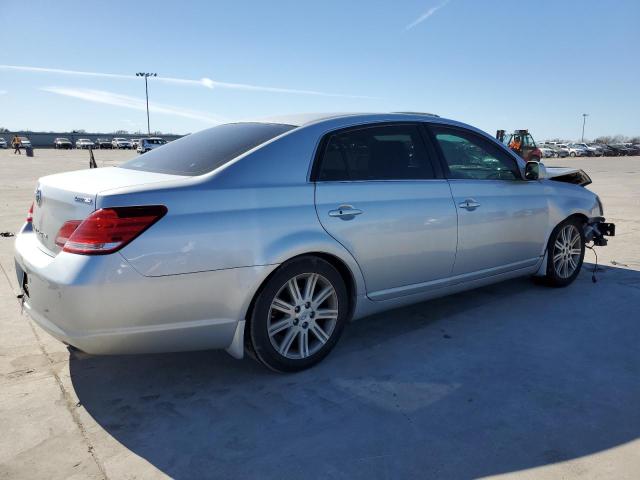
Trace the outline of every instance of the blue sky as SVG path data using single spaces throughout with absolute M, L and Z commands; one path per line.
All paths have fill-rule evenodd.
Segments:
M 52 130 L 77 129 L 109 131 L 146 129 L 143 80 L 128 76 L 138 71 L 156 72 L 165 79 L 150 79 L 151 129 L 185 134 L 220 122 L 298 112 L 373 111 L 425 111 L 467 122 L 494 134 L 496 129 L 530 128 L 535 138 L 580 136 L 583 112 L 588 114 L 586 137 L 608 134 L 640 135 L 640 4 L 639 0 L 581 1 L 542 0 L 522 2 L 492 0 L 322 1 L 115 1 L 105 2 L 4 0 L 0 15 L 0 126 L 12 129 Z M 12 66 L 116 74 L 111 77 L 6 68 Z

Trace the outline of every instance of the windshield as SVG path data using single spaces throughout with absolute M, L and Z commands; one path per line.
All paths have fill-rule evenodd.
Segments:
M 172 174 L 193 176 L 208 173 L 255 147 L 284 133 L 296 127 L 290 125 L 258 123 L 236 123 L 220 125 L 182 138 L 150 151 L 121 165 L 121 168 Z

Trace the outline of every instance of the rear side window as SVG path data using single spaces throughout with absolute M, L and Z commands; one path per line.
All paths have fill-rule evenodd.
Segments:
M 236 123 L 217 126 L 182 138 L 155 149 L 120 165 L 121 168 L 171 174 L 195 176 L 210 172 L 257 146 L 297 127 L 289 125 L 258 123 Z
M 432 131 L 441 149 L 449 171 L 448 178 L 459 179 L 490 180 L 517 180 L 522 179 L 516 162 L 512 157 L 495 145 L 475 134 L 464 130 L 437 126 L 430 126 Z
M 331 135 L 328 140 L 320 164 L 317 177 L 319 181 L 393 180 L 414 179 L 430 179 L 435 178 L 433 167 L 430 161 L 418 126 L 411 124 L 389 125 L 370 127 L 341 132 Z

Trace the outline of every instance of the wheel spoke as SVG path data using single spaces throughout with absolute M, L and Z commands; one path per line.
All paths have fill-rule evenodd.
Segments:
M 316 311 L 315 320 L 322 319 L 337 319 L 338 315 L 338 310 L 332 309 L 320 309 Z
M 580 235 L 576 232 L 574 230 L 574 234 L 572 239 L 570 243 L 570 247 L 573 247 L 580 239 Z
M 557 253 L 553 258 L 553 260 L 554 264 L 558 262 L 562 257 L 563 256 L 562 253 Z
M 572 256 L 568 257 L 568 262 L 571 268 L 571 273 L 573 273 L 577 267 L 577 264 L 573 258 Z
M 309 345 L 308 330 L 301 330 L 298 336 L 298 343 L 300 356 L 303 358 L 309 357 Z
M 275 298 L 272 303 L 271 308 L 282 312 L 290 315 L 292 314 L 294 310 L 294 306 L 290 304 L 279 298 Z
M 555 243 L 555 248 L 557 249 L 561 249 L 563 248 L 563 244 L 562 243 L 558 238 Z
M 298 333 L 298 331 L 294 329 L 290 329 L 280 345 L 279 351 L 283 356 L 287 356 L 288 353 L 295 338 Z
M 334 291 L 332 286 L 328 286 L 320 292 L 313 300 L 313 302 L 318 308 Z
M 581 253 L 581 249 L 571 249 L 570 252 L 571 255 L 578 255 L 578 257 Z
M 281 320 L 271 325 L 268 330 L 269 336 L 272 336 L 282 331 L 287 328 L 289 328 L 291 323 L 289 318 L 288 318 Z
M 322 344 L 326 343 L 329 338 L 329 337 L 325 332 L 317 323 L 313 323 L 313 324 L 310 329 Z
M 293 278 L 287 283 L 287 287 L 294 303 L 302 303 L 303 301 L 302 296 L 297 283 L 297 279 Z
M 311 301 L 313 297 L 313 294 L 315 290 L 318 278 L 318 274 L 313 273 L 309 275 L 306 281 L 304 295 L 304 301 Z

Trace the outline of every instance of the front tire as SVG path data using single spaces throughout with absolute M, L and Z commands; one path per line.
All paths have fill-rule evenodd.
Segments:
M 550 237 L 547 249 L 547 270 L 545 278 L 547 285 L 554 287 L 565 287 L 572 283 L 579 274 L 583 263 L 585 252 L 585 242 L 583 230 L 583 222 L 575 218 L 569 218 L 555 228 Z
M 250 348 L 258 360 L 271 369 L 280 372 L 293 372 L 306 369 L 320 362 L 332 349 L 338 341 L 348 317 L 349 301 L 345 283 L 339 272 L 328 262 L 317 257 L 303 256 L 285 263 L 268 281 L 262 290 L 258 293 L 248 326 Z

